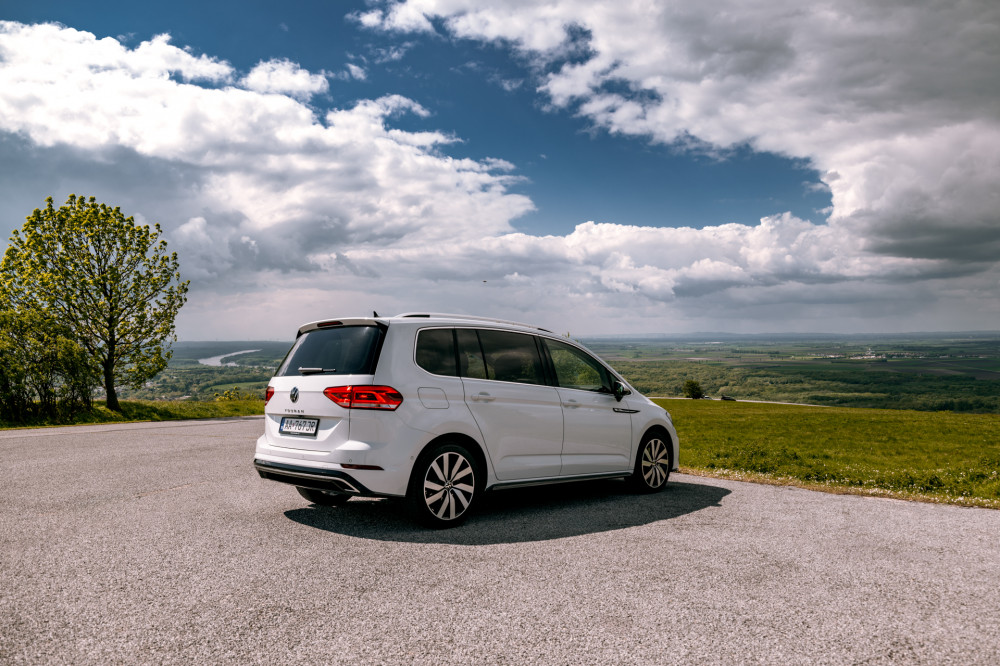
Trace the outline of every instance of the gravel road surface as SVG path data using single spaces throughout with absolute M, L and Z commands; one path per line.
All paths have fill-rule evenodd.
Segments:
M 675 475 L 667 492 L 651 496 L 626 495 L 619 481 L 497 493 L 465 527 L 441 532 L 424 531 L 409 523 L 396 500 L 353 500 L 342 508 L 312 507 L 290 487 L 259 479 L 251 466 L 255 439 L 263 426 L 259 419 L 0 431 L 0 663 L 5 664 L 383 664 L 668 664 L 672 663 L 867 664 L 1000 664 L 1000 511 L 903 502 Z

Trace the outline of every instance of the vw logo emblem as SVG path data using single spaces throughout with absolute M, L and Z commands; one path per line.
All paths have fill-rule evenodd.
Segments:
M 299 397 L 299 390 L 297 387 L 293 387 L 290 392 L 290 398 L 293 403 L 296 403 Z

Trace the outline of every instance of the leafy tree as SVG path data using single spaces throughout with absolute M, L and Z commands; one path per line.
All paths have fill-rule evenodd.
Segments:
M 69 418 L 91 406 L 91 391 L 98 378 L 84 350 L 70 338 L 68 328 L 36 311 L 19 312 L 4 308 L 0 312 L 0 419 L 10 422 L 28 423 L 36 418 L 51 419 L 62 417 Z
M 18 309 L 42 311 L 65 325 L 102 376 L 109 409 L 121 412 L 116 390 L 116 381 L 135 388 L 165 368 L 171 355 L 169 344 L 175 340 L 174 318 L 186 299 L 188 282 L 180 282 L 177 253 L 168 254 L 166 241 L 160 240 L 160 226 L 137 225 L 132 217 L 125 217 L 119 209 L 71 194 L 65 205 L 56 210 L 49 196 L 45 210 L 36 209 L 19 231 L 14 231 L 0 267 L 0 300 L 6 300 Z
M 699 382 L 689 379 L 684 382 L 683 391 L 684 396 L 691 399 L 700 399 L 704 397 L 704 392 Z
M 29 372 L 25 361 L 23 348 L 17 334 L 20 322 L 12 310 L 0 310 L 0 420 L 11 422 L 24 422 L 28 417 L 34 404 L 30 391 L 28 377 Z

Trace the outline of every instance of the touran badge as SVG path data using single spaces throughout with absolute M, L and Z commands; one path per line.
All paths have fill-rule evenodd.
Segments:
M 294 403 L 296 403 L 299 397 L 299 390 L 297 387 L 293 387 L 290 392 L 290 400 Z

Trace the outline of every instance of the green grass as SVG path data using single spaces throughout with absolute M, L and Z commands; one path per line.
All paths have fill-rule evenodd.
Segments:
M 160 421 L 217 418 L 256 415 L 263 414 L 264 406 L 263 400 L 227 401 L 166 401 L 122 400 L 120 404 L 123 412 L 119 414 L 107 409 L 103 402 L 95 402 L 92 410 L 77 416 L 72 422 L 41 422 L 29 424 L 13 424 L 0 421 L 0 428 L 31 427 L 149 421 Z
M 656 400 L 672 414 L 681 442 L 681 465 L 684 472 L 849 492 L 1000 508 L 1000 415 L 782 405 L 759 403 L 684 400 Z
M 784 405 L 764 403 L 681 400 L 656 400 L 672 414 L 681 442 L 681 463 L 683 472 L 712 476 L 793 485 L 817 489 L 1000 508 L 1000 415 Z M 123 414 L 113 413 L 100 403 L 72 423 L 77 424 L 217 418 L 263 414 L 262 400 L 236 401 L 127 401 L 122 401 Z M 0 423 L 0 428 L 20 427 L 13 424 Z M 32 426 L 69 424 L 37 423 Z

